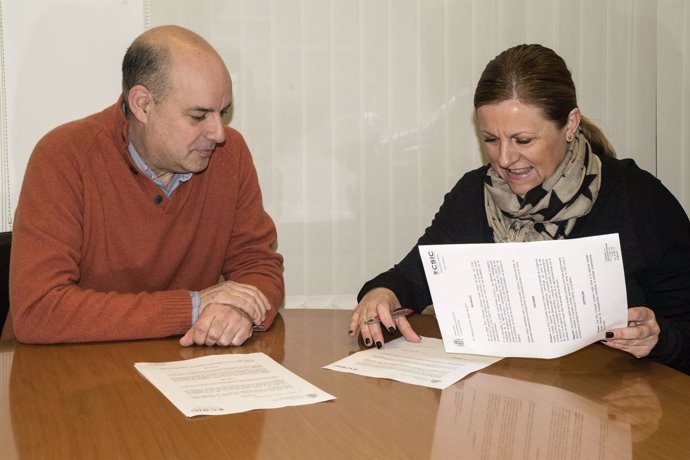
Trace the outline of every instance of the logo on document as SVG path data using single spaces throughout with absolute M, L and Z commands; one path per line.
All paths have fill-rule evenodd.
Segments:
M 437 275 L 439 274 L 438 265 L 438 259 L 434 251 L 428 251 L 428 254 L 430 265 L 433 275 Z

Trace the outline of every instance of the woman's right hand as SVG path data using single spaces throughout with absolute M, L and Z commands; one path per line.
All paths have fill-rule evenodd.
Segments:
M 411 342 L 420 342 L 421 338 L 412 328 L 405 316 L 400 316 L 394 319 L 391 316 L 391 311 L 402 307 L 396 296 L 391 290 L 384 288 L 374 288 L 366 293 L 353 312 L 349 328 L 349 335 L 356 336 L 358 329 L 366 346 L 375 346 L 379 349 L 383 347 L 384 341 L 381 325 L 393 334 L 397 328 L 406 339 Z M 382 321 L 369 324 L 365 324 L 366 320 L 378 316 Z

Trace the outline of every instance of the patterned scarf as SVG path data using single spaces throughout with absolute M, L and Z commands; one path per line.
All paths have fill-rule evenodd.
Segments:
M 494 242 L 518 242 L 562 239 L 568 236 L 578 218 L 588 214 L 596 199 L 600 188 L 601 180 L 600 173 L 601 163 L 598 157 L 591 151 L 591 147 L 582 133 L 578 132 L 577 136 L 571 141 L 564 160 L 554 173 L 541 184 L 528 191 L 523 197 L 513 193 L 506 182 L 490 167 L 484 179 L 485 203 L 488 222 L 492 230 Z

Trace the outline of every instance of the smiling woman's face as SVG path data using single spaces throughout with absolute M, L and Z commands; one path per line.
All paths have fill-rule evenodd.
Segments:
M 483 105 L 477 109 L 478 122 L 484 150 L 494 171 L 508 184 L 512 192 L 518 195 L 524 195 L 530 190 L 543 182 L 552 175 L 564 159 L 567 151 L 567 140 L 576 133 L 580 120 L 580 112 L 577 107 L 570 112 L 566 125 L 560 129 L 554 122 L 544 117 L 541 109 L 531 105 L 524 104 L 518 100 L 513 99 L 494 104 Z

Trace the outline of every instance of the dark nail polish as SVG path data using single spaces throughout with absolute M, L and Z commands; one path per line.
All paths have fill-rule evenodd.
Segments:
M 609 339 L 614 337 L 614 336 L 613 332 L 606 332 L 605 337 Z
M 382 344 L 380 341 L 377 341 L 376 344 L 377 349 L 381 349 L 383 345 Z
M 369 346 L 371 344 L 371 340 L 368 338 L 366 338 L 364 342 L 366 346 Z
M 395 327 L 391 327 L 393 326 L 387 328 L 388 332 L 392 334 L 396 332 L 396 331 Z

